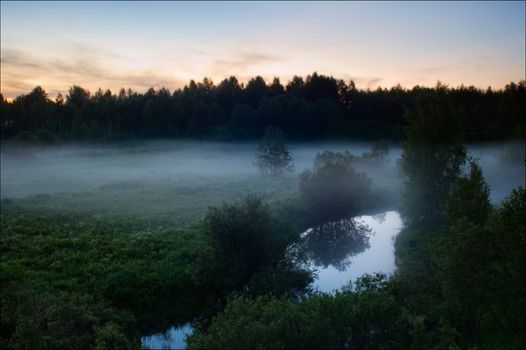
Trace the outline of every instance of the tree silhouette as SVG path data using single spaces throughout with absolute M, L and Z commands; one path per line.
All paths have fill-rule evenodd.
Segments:
M 211 79 L 205 77 L 201 82 L 191 81 L 182 88 L 171 92 L 167 89 L 149 89 L 144 94 L 122 88 L 117 94 L 101 89 L 93 94 L 78 85 L 71 86 L 69 93 L 55 100 L 50 100 L 43 88 L 37 87 L 27 94 L 20 95 L 9 102 L 2 101 L 2 138 L 14 138 L 19 133 L 25 131 L 35 132 L 39 130 L 52 133 L 61 138 L 76 138 L 73 131 L 73 119 L 79 114 L 88 127 L 100 129 L 90 134 L 110 137 L 115 134 L 143 137 L 219 137 L 230 139 L 255 138 L 262 134 L 266 125 L 278 127 L 291 138 L 304 139 L 349 138 L 400 140 L 404 137 L 403 129 L 407 124 L 403 113 L 416 108 L 421 95 L 435 96 L 430 103 L 430 108 L 445 109 L 447 102 L 456 109 L 463 111 L 464 117 L 459 126 L 460 130 L 469 141 L 485 141 L 526 135 L 526 82 L 511 83 L 501 90 L 481 90 L 472 86 L 453 88 L 443 86 L 439 89 L 416 86 L 411 89 L 396 86 L 390 89 L 361 90 L 353 83 L 314 73 L 304 78 L 296 75 L 285 85 L 276 77 L 268 85 L 260 75 L 250 80 L 244 86 L 233 76 L 215 85 Z M 250 113 L 245 117 L 238 106 L 250 106 Z M 451 102 L 439 97 L 445 93 Z
M 354 167 L 354 156 L 348 152 L 341 153 L 326 151 L 316 155 L 313 171 L 305 170 L 300 176 L 300 191 L 303 204 L 308 214 L 308 223 L 312 225 L 319 225 L 328 221 L 336 221 L 357 215 L 371 197 L 371 180 L 364 173 L 357 171 Z
M 309 229 L 304 238 L 304 243 L 310 257 L 316 266 L 321 266 L 325 268 L 331 265 L 340 271 L 344 271 L 350 264 L 350 258 L 362 252 L 370 247 L 369 240 L 372 230 L 367 225 L 359 223 L 354 218 L 326 222 Z
M 466 162 L 466 149 L 462 141 L 462 127 L 461 123 L 464 117 L 464 111 L 455 105 L 444 86 L 438 85 L 433 93 L 424 92 L 418 97 L 415 107 L 407 110 L 405 116 L 408 123 L 406 130 L 407 139 L 402 142 L 402 153 L 400 161 L 400 165 L 406 176 L 406 180 L 403 187 L 404 204 L 401 211 L 408 221 L 426 221 L 431 223 L 442 217 L 445 213 L 447 199 L 453 184 L 460 177 L 461 167 Z
M 275 176 L 281 174 L 285 171 L 293 171 L 293 160 L 286 146 L 283 132 L 279 128 L 272 127 L 267 127 L 264 135 L 260 142 L 256 155 L 256 164 L 262 172 Z

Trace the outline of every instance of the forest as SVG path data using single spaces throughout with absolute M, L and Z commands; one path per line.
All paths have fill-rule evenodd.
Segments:
M 8 103 L 2 98 L 2 172 L 0 290 L 0 343 L 4 349 L 147 349 L 141 338 L 175 326 L 190 324 L 193 331 L 185 339 L 189 349 L 233 348 L 449 349 L 518 349 L 526 347 L 526 190 L 524 186 L 526 87 L 524 80 L 498 91 L 481 91 L 470 87 L 450 88 L 439 83 L 433 88 L 358 90 L 352 84 L 314 73 L 305 79 L 295 78 L 284 87 L 276 78 L 269 86 L 258 76 L 243 86 L 233 77 L 216 86 L 208 79 L 173 92 L 151 89 L 144 94 L 123 90 L 117 95 L 100 90 L 93 95 L 76 85 L 52 102 L 40 86 Z M 372 232 L 355 218 L 389 211 L 399 211 L 403 224 L 394 240 L 395 270 L 391 273 L 366 273 L 331 293 L 320 290 L 313 285 L 321 272 L 312 265 L 336 265 L 368 248 Z M 474 154 L 474 141 L 494 141 L 511 146 L 498 155 L 500 167 L 492 170 Z M 373 140 L 360 149 L 347 144 L 318 143 L 305 157 L 307 145 L 292 142 L 318 139 Z M 179 138 L 198 138 L 203 161 Z M 504 182 L 514 187 L 495 201 L 492 191 Z M 170 138 L 168 146 L 162 143 L 135 144 L 139 139 Z M 206 146 L 209 140 L 227 141 Z M 517 173 L 507 182 L 504 175 Z
M 96 140 L 144 137 L 194 138 L 224 140 L 260 139 L 265 127 L 270 125 L 281 128 L 288 138 L 299 140 L 334 139 L 383 139 L 399 141 L 403 138 L 404 110 L 415 107 L 417 95 L 434 92 L 434 88 L 416 86 L 411 89 L 405 89 L 398 85 L 389 89 L 363 90 L 357 89 L 353 81 L 348 82 L 314 72 L 305 78 L 296 76 L 284 85 L 275 77 L 272 82 L 267 82 L 260 76 L 250 79 L 245 85 L 232 76 L 216 85 L 208 77 L 197 83 L 192 80 L 189 84 L 172 92 L 165 88 L 151 88 L 143 94 L 122 88 L 118 93 L 100 89 L 93 93 L 77 85 L 71 87 L 66 97 L 60 94 L 52 101 L 41 86 L 8 102 L 0 95 L 2 138 L 51 143 L 63 140 Z M 448 87 L 438 81 L 437 88 L 445 88 L 451 97 L 451 103 L 461 111 L 462 131 L 468 141 L 477 141 L 502 139 L 512 135 L 519 136 L 525 133 L 524 115 L 526 96 L 526 82 L 522 80 L 517 83 L 511 82 L 502 90 L 481 90 L 472 86 Z

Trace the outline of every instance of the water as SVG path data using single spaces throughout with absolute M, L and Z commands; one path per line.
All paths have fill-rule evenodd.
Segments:
M 236 200 L 248 193 L 259 193 L 279 202 L 289 200 L 287 192 L 294 192 L 298 185 L 298 174 L 304 169 L 310 169 L 316 153 L 326 150 L 339 151 L 349 150 L 357 156 L 369 150 L 372 144 L 344 142 L 290 143 L 290 149 L 295 165 L 295 171 L 281 184 L 261 176 L 254 164 L 254 155 L 258 144 L 252 142 L 236 143 L 202 142 L 185 140 L 151 140 L 114 144 L 65 146 L 29 150 L 2 146 L 0 154 L 0 198 L 27 198 L 22 204 L 36 208 L 52 208 L 56 210 L 77 209 L 100 213 L 121 213 L 165 215 L 196 220 L 203 216 L 209 205 L 219 205 L 224 201 Z M 324 292 L 332 292 L 365 273 L 382 272 L 388 274 L 395 270 L 393 240 L 403 224 L 395 211 L 388 211 L 383 219 L 379 216 L 365 216 L 355 219 L 369 227 L 372 231 L 350 236 L 342 229 L 351 223 L 342 222 L 339 227 L 332 227 L 332 239 L 311 239 L 312 262 L 319 274 L 314 286 Z M 525 148 L 523 142 L 515 144 L 500 143 L 468 146 L 470 154 L 478 159 L 491 190 L 491 201 L 498 204 L 514 188 L 525 183 Z M 387 166 L 381 169 L 366 169 L 376 187 L 397 196 L 401 183 L 396 165 L 401 152 L 398 146 L 390 145 Z M 171 327 L 167 332 L 143 338 L 143 345 L 154 348 L 184 348 L 184 334 L 191 331 L 191 326 Z
M 389 211 L 380 215 L 370 216 L 362 216 L 354 219 L 358 222 L 370 228 L 368 244 L 369 248 L 365 247 L 361 252 L 349 251 L 350 254 L 339 259 L 335 258 L 331 263 L 325 264 L 315 261 L 311 264 L 317 269 L 318 277 L 314 283 L 314 287 L 323 292 L 332 292 L 348 284 L 349 281 L 353 281 L 358 277 L 366 273 L 371 274 L 377 272 L 381 272 L 387 274 L 392 274 L 395 268 L 394 239 L 402 227 L 402 221 L 400 215 L 395 211 Z
M 186 349 L 186 343 L 185 338 L 186 334 L 191 334 L 193 330 L 189 323 L 179 327 L 172 327 L 166 331 L 141 338 L 141 342 L 143 347 L 150 349 Z
M 397 211 L 388 211 L 379 215 L 357 217 L 351 220 L 343 220 L 334 225 L 330 225 L 330 233 L 325 226 L 325 232 L 309 229 L 303 236 L 309 250 L 312 266 L 317 269 L 318 277 L 314 283 L 314 287 L 323 292 L 331 293 L 366 273 L 381 272 L 387 274 L 393 273 L 395 269 L 394 239 L 402 227 L 402 220 Z M 193 331 L 189 323 L 181 327 L 173 327 L 164 332 L 141 338 L 142 346 L 153 349 L 182 349 L 186 347 L 185 336 Z

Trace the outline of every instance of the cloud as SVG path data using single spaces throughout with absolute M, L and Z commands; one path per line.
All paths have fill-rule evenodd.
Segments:
M 211 70 L 215 75 L 228 76 L 240 72 L 244 72 L 249 68 L 255 66 L 280 61 L 284 59 L 276 55 L 259 52 L 248 52 L 238 49 L 236 49 L 231 51 L 227 57 L 222 57 L 214 60 L 211 66 Z
M 15 65 L 19 67 L 28 68 L 36 68 L 40 66 L 33 61 L 27 59 L 27 57 L 20 51 L 7 48 L 3 48 L 1 52 L 1 58 L 0 60 L 3 66 Z
M 486 61 L 491 57 L 488 56 L 477 56 L 463 59 L 457 62 L 453 62 L 446 64 L 434 65 L 430 66 L 418 67 L 404 70 L 405 73 L 428 74 L 435 74 L 454 71 L 463 71 L 470 70 L 474 67 Z
M 143 91 L 151 87 L 181 87 L 185 82 L 172 74 L 166 74 L 150 69 L 125 69 L 121 67 L 115 68 L 115 62 L 126 63 L 127 59 L 120 55 L 107 50 L 103 50 L 92 46 L 83 46 L 76 44 L 62 46 L 61 55 L 51 54 L 45 57 L 39 57 L 26 51 L 9 48 L 2 48 L 1 59 L 2 66 L 1 75 L 1 89 L 4 96 L 13 97 L 28 92 L 39 84 L 48 91 L 65 93 L 74 84 L 80 85 L 91 90 L 95 90 L 99 87 L 112 89 L 114 92 L 122 87 Z

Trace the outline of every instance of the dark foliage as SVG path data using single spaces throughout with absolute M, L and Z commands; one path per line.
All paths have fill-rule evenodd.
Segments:
M 334 295 L 320 294 L 309 297 L 298 302 L 270 297 L 261 297 L 254 299 L 243 297 L 231 300 L 222 313 L 217 316 L 207 333 L 197 332 L 188 338 L 189 349 L 203 348 L 212 349 L 226 348 L 231 349 L 251 348 L 258 349 L 294 349 L 298 348 L 313 349 L 365 349 L 406 348 L 410 345 L 409 333 L 412 329 L 411 321 L 395 298 L 392 284 L 382 275 L 366 275 L 357 281 L 355 290 L 348 288 Z
M 466 159 L 466 150 L 462 138 L 462 122 L 465 117 L 464 111 L 453 104 L 453 99 L 445 87 L 438 87 L 434 93 L 426 92 L 419 95 L 413 108 L 407 110 L 405 116 L 408 123 L 406 130 L 407 137 L 402 143 L 402 153 L 399 163 L 406 177 L 403 189 L 404 200 L 402 210 L 405 220 L 409 222 L 424 222 L 434 224 L 445 216 L 446 203 L 452 185 L 458 178 Z
M 365 174 L 355 170 L 355 162 L 358 158 L 347 152 L 341 153 L 326 151 L 316 155 L 313 171 L 305 170 L 300 177 L 300 191 L 303 204 L 307 211 L 307 215 L 311 225 L 318 225 L 327 221 L 335 221 L 357 215 L 359 211 L 366 207 L 371 199 L 371 181 Z
M 202 279 L 206 290 L 215 292 L 219 297 L 224 297 L 233 291 L 242 291 L 254 295 L 269 293 L 277 295 L 298 295 L 304 292 L 311 279 L 310 271 L 304 269 L 305 261 L 305 256 L 298 245 L 299 235 L 295 233 L 280 219 L 272 213 L 269 206 L 265 204 L 257 197 L 247 197 L 244 201 L 232 205 L 226 204 L 218 208 L 210 208 L 203 222 L 203 229 L 210 245 L 203 258 L 207 263 L 203 264 Z
M 284 88 L 277 78 L 269 85 L 259 76 L 251 80 L 243 87 L 234 76 L 224 80 L 217 85 L 207 78 L 197 83 L 192 81 L 182 89 L 171 92 L 164 88 L 157 90 L 152 88 L 144 93 L 121 89 L 117 94 L 99 89 L 94 95 L 79 86 L 73 86 L 66 97 L 59 94 L 53 102 L 40 86 L 29 93 L 17 97 L 9 103 L 1 95 L 0 103 L 2 138 L 11 138 L 22 132 L 43 130 L 64 139 L 86 139 L 117 138 L 125 136 L 146 137 L 213 137 L 225 139 L 259 138 L 268 124 L 278 127 L 294 139 L 352 138 L 373 139 L 384 138 L 398 140 L 402 138 L 402 127 L 406 124 L 403 118 L 405 109 L 414 107 L 420 94 L 441 95 L 445 90 L 451 99 L 449 105 L 465 114 L 460 126 L 466 138 L 474 140 L 503 138 L 511 134 L 525 135 L 526 129 L 523 116 L 526 112 L 526 86 L 524 81 L 509 84 L 502 91 L 482 91 L 472 87 L 449 88 L 439 85 L 435 88 L 425 88 L 417 86 L 411 89 L 404 89 L 399 86 L 390 89 L 358 90 L 352 81 L 348 84 L 341 80 L 313 73 L 305 79 L 295 76 Z
M 360 223 L 353 219 L 342 219 L 337 221 L 327 222 L 312 228 L 307 231 L 304 238 L 304 243 L 311 259 L 315 265 L 326 267 L 330 265 L 341 271 L 345 270 L 349 263 L 349 258 L 364 251 L 370 247 L 369 240 L 371 229 L 367 226 Z
M 2 204 L 1 231 L 2 260 L 0 264 L 0 340 L 2 349 L 138 349 L 140 332 L 158 329 L 192 316 L 199 305 L 199 292 L 193 278 L 199 252 L 205 247 L 202 237 L 194 232 L 159 232 L 150 235 L 152 221 L 115 218 L 98 219 L 90 215 L 58 214 L 54 212 L 32 212 L 19 209 L 3 200 Z M 160 221 L 155 227 L 162 226 Z
M 267 127 L 264 135 L 259 144 L 256 155 L 256 164 L 263 173 L 268 173 L 272 176 L 279 175 L 285 171 L 293 171 L 293 160 L 286 146 L 284 135 L 280 129 L 272 127 Z

